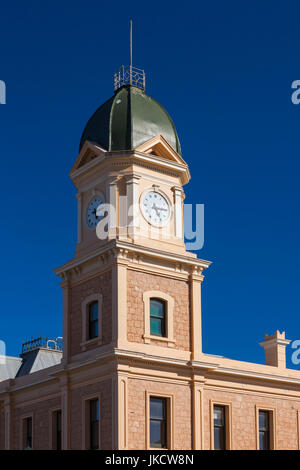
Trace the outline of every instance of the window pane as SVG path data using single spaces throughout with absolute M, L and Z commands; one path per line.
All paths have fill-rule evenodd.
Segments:
M 99 400 L 97 399 L 93 399 L 95 400 L 90 400 L 90 448 L 93 449 L 99 449 L 99 427 L 100 413 Z
M 90 322 L 89 327 L 89 339 L 97 338 L 98 336 L 98 321 L 92 321 L 94 322 Z
M 92 450 L 96 450 L 99 449 L 99 425 L 97 422 L 93 422 L 91 426 L 91 448 Z
M 150 318 L 150 333 L 151 335 L 162 336 L 164 335 L 163 321 L 161 319 L 155 318 Z
M 150 447 L 159 448 L 167 448 L 167 428 L 166 405 L 166 398 L 152 397 L 150 399 Z
M 162 447 L 163 442 L 162 444 L 161 426 L 161 422 L 159 421 L 155 421 L 151 420 L 150 425 L 150 447 Z
M 213 408 L 214 430 L 214 449 L 217 450 L 225 450 L 226 448 L 226 436 L 225 431 L 226 433 L 225 412 L 225 407 L 223 406 L 216 406 L 216 404 Z
M 214 410 L 214 424 L 220 426 L 222 426 L 224 423 L 224 408 L 222 407 L 216 407 L 215 405 Z
M 260 411 L 259 414 L 259 429 L 262 430 L 268 430 L 268 412 L 266 411 Z
M 32 418 L 30 417 L 31 418 L 27 418 L 25 424 L 25 434 L 26 432 L 25 439 L 25 449 L 31 449 L 32 447 Z
M 160 419 L 164 419 L 165 415 L 165 399 L 152 397 L 150 400 L 150 417 L 153 418 Z
M 97 301 L 92 303 L 89 306 L 89 339 L 97 338 L 98 336 L 98 303 Z
M 222 428 L 215 427 L 214 430 L 214 449 L 217 450 L 225 450 L 225 448 L 224 429 Z
M 92 303 L 89 306 L 89 315 L 90 321 L 97 320 L 98 316 L 98 303 L 97 301 Z
M 263 410 L 259 412 L 259 449 L 262 450 L 269 450 L 270 448 L 270 415 L 269 411 Z
M 165 314 L 165 303 L 162 301 L 155 299 L 151 299 L 150 302 L 150 315 L 156 317 L 160 318 L 164 318 Z
M 56 448 L 57 450 L 61 450 L 62 448 L 62 415 L 61 410 L 58 410 L 56 413 Z
M 99 400 L 97 399 L 90 401 L 90 412 L 91 420 L 94 421 L 99 421 Z

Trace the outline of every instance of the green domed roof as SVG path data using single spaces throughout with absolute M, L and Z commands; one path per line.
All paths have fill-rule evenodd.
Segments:
M 126 85 L 118 89 L 113 96 L 101 106 L 97 110 L 88 122 L 81 137 L 80 150 L 86 140 L 98 143 L 103 148 L 109 151 L 118 150 L 131 150 L 136 148 L 151 138 L 161 134 L 176 151 L 181 155 L 181 147 L 175 127 L 171 118 L 165 109 L 154 99 L 148 95 L 140 88 L 130 85 Z

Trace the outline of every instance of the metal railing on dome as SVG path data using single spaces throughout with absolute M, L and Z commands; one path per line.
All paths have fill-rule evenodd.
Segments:
M 144 70 L 131 66 L 126 66 L 122 65 L 118 71 L 114 75 L 114 89 L 115 91 L 121 87 L 125 85 L 132 85 L 140 88 L 145 90 L 145 74 Z
M 24 342 L 22 344 L 22 354 L 31 351 L 41 348 L 42 348 L 55 351 L 62 351 L 63 349 L 62 337 L 57 337 L 56 339 L 52 339 L 48 338 L 39 337 L 37 338 L 31 339 L 30 341 Z

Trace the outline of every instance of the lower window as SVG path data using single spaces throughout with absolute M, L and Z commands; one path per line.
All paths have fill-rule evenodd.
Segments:
M 226 410 L 225 406 L 215 405 L 213 407 L 213 415 L 214 437 L 214 449 L 217 450 L 225 450 L 226 448 Z
M 168 399 L 159 397 L 150 397 L 150 448 L 167 448 L 167 430 L 168 419 L 167 415 L 168 411 Z
M 32 428 L 33 424 L 32 421 L 32 417 L 28 417 L 23 420 L 23 434 L 24 438 L 23 441 L 23 445 L 24 449 L 32 449 L 33 442 L 32 435 Z
M 56 450 L 62 450 L 62 412 L 61 410 L 57 410 L 53 413 L 52 422 L 52 429 L 53 449 Z
M 93 399 L 89 401 L 90 434 L 90 449 L 95 450 L 99 449 L 99 426 L 100 418 L 99 399 Z
M 259 410 L 259 449 L 262 450 L 271 450 L 270 429 L 271 420 L 270 417 L 270 411 L 266 410 Z

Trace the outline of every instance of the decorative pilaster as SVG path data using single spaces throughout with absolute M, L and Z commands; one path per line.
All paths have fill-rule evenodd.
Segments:
M 193 381 L 192 388 L 192 397 L 193 411 L 192 415 L 193 433 L 193 450 L 199 450 L 203 449 L 203 390 L 203 384 Z
M 77 243 L 80 244 L 82 240 L 82 195 L 81 193 L 77 193 L 76 195 L 77 201 Z
M 202 340 L 201 309 L 201 283 L 203 279 L 203 276 L 196 274 L 190 274 L 189 280 L 190 284 L 191 313 L 192 331 L 192 359 L 195 359 L 201 355 L 202 351 Z
M 5 450 L 12 450 L 12 406 L 11 397 L 9 393 L 5 397 L 4 401 L 4 405 L 5 425 Z
M 119 348 L 125 347 L 127 343 L 127 267 L 126 263 L 122 264 L 122 262 L 117 258 L 113 266 L 112 271 L 112 286 L 113 292 L 112 299 L 112 339 L 114 344 Z
M 71 307 L 70 288 L 70 284 L 68 278 L 61 284 L 63 295 L 63 356 L 62 360 L 63 364 L 67 364 L 70 359 L 70 340 L 69 336 L 70 328 L 70 319 Z
M 110 210 L 108 226 L 108 240 L 115 239 L 117 235 L 118 215 L 118 186 L 117 179 L 115 178 L 107 182 L 107 195 L 106 199 L 110 206 Z
M 62 416 L 62 425 L 63 423 L 62 430 L 63 430 L 62 435 L 62 450 L 70 450 L 70 428 L 71 430 L 70 423 L 70 394 L 68 377 L 65 376 L 60 379 L 61 390 Z
M 127 387 L 127 376 L 122 374 L 118 376 L 118 450 L 124 450 L 128 449 L 128 405 L 127 403 L 128 399 L 127 394 L 128 396 Z
M 139 220 L 139 181 L 141 176 L 134 174 L 126 177 L 126 185 L 127 203 L 128 201 L 127 210 L 128 217 L 127 221 L 128 231 L 128 236 L 134 240 L 137 234 L 140 225 Z
M 173 186 L 172 190 L 174 194 L 174 229 L 175 237 L 178 238 L 182 238 L 183 236 L 183 220 L 182 199 L 182 189 L 181 187 Z

